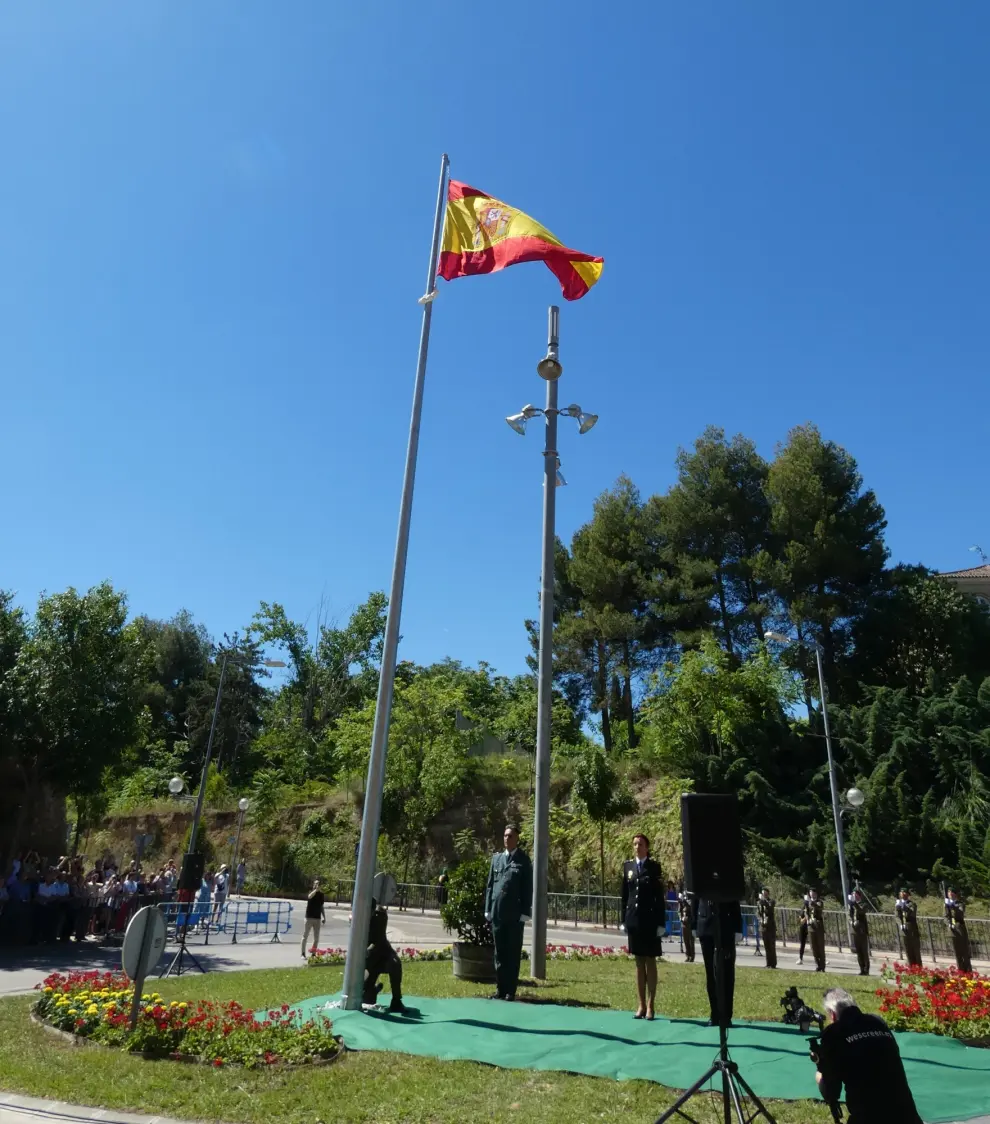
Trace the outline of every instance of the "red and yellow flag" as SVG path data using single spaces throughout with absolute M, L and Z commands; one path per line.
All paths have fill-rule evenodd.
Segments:
M 470 275 L 490 273 L 518 263 L 543 260 L 560 282 L 564 298 L 568 300 L 580 299 L 599 280 L 603 266 L 603 259 L 566 248 L 556 237 L 529 216 L 478 190 L 458 181 L 450 180 L 443 240 L 438 274 L 447 280 Z

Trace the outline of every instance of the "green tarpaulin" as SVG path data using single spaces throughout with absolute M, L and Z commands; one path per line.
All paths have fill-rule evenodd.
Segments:
M 334 1006 L 340 995 L 316 997 L 294 1005 L 307 1018 L 325 1012 L 349 1049 L 389 1051 L 447 1059 L 470 1060 L 510 1068 L 560 1071 L 619 1079 L 647 1079 L 678 1090 L 694 1084 L 718 1053 L 718 1031 L 691 1020 L 634 1021 L 630 1013 L 541 1003 L 405 997 L 410 1016 L 343 1010 Z M 990 1050 L 968 1047 L 948 1038 L 914 1033 L 896 1035 L 919 1111 L 927 1122 L 956 1121 L 990 1113 Z M 815 1098 L 814 1065 L 809 1061 L 807 1040 L 796 1028 L 772 1023 L 740 1022 L 729 1034 L 730 1053 L 745 1078 L 760 1097 L 792 1099 Z

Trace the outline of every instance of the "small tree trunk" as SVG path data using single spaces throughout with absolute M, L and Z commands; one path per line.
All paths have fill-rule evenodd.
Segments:
M 624 653 L 625 657 L 626 673 L 623 685 L 623 697 L 626 716 L 629 749 L 636 748 L 637 742 L 631 684 L 632 672 L 630 645 L 626 641 Z
M 723 630 L 726 650 L 729 656 L 733 655 L 732 631 L 725 591 L 724 581 L 721 566 L 716 571 L 716 586 L 719 604 L 719 609 Z
M 610 753 L 613 745 L 611 729 L 607 672 L 607 661 L 604 641 L 598 640 L 596 644 L 598 687 L 601 701 L 600 708 L 603 741 L 606 753 Z
M 603 900 L 603 913 L 604 911 L 605 883 L 604 845 L 604 821 L 599 821 L 600 839 L 600 865 L 601 887 L 601 893 Z

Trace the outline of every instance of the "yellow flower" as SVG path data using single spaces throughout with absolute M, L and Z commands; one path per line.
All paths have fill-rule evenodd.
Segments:
M 76 1009 L 74 1008 L 68 1008 L 70 1009 L 66 1012 L 70 1016 L 76 1016 L 78 1013 Z
M 146 1002 L 152 1001 L 151 1000 L 151 996 L 148 994 L 142 994 L 141 999 Z
M 178 1003 L 178 1008 L 181 1010 L 185 1010 L 187 1007 L 187 1003 L 183 1001 Z
M 46 986 L 43 990 L 45 994 L 50 994 L 53 992 L 53 988 L 50 986 Z
M 91 1003 L 86 1010 L 86 1015 L 95 1015 L 99 1013 L 99 1009 L 95 1003 Z

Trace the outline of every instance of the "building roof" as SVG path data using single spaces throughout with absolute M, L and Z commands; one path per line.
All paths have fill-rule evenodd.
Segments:
M 983 578 L 990 579 L 990 563 L 975 567 L 948 572 L 940 572 L 939 576 L 946 578 L 974 578 L 978 579 Z

